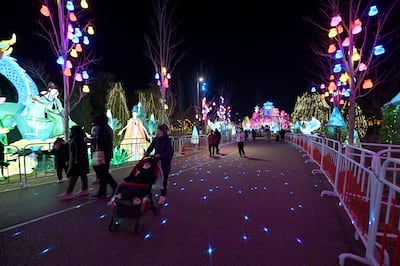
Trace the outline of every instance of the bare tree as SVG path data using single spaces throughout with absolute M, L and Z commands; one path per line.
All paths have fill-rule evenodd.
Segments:
M 159 86 L 161 91 L 162 101 L 161 119 L 159 119 L 161 122 L 169 124 L 169 116 L 173 111 L 175 105 L 172 100 L 174 98 L 169 85 L 169 78 L 174 71 L 176 64 L 183 58 L 184 54 L 182 53 L 177 53 L 177 48 L 184 40 L 177 38 L 177 29 L 178 23 L 173 20 L 174 13 L 177 7 L 178 1 L 166 0 L 153 0 L 153 7 L 154 15 L 151 22 L 151 35 L 145 35 L 145 40 L 147 48 L 146 53 L 147 57 L 151 60 L 155 71 L 159 76 Z M 168 117 L 165 111 L 164 104 L 166 103 L 168 107 Z
M 93 34 L 93 27 L 89 21 L 83 22 L 86 7 L 81 5 L 75 5 L 74 1 L 56 0 L 58 1 L 41 0 L 42 6 L 40 10 L 44 18 L 37 21 L 43 31 L 35 33 L 44 38 L 50 45 L 52 52 L 58 59 L 58 63 L 62 66 L 63 84 L 64 89 L 63 96 L 65 117 L 64 118 L 64 127 L 65 137 L 68 141 L 69 135 L 69 114 L 89 91 L 82 88 L 88 89 L 87 85 L 90 81 L 88 74 L 91 70 L 90 67 L 99 61 L 88 47 L 90 40 L 89 35 Z
M 372 1 L 350 0 L 328 0 L 321 8 L 321 13 L 330 20 L 329 28 L 321 25 L 310 19 L 306 19 L 323 32 L 326 36 L 318 39 L 320 46 L 313 44 L 313 50 L 317 56 L 321 56 L 329 60 L 319 64 L 318 76 L 327 82 L 327 89 L 336 97 L 347 97 L 349 102 L 348 117 L 348 140 L 351 145 L 354 141 L 355 118 L 356 112 L 356 103 L 358 99 L 367 95 L 375 88 L 381 84 L 388 82 L 398 75 L 393 67 L 388 67 L 390 62 L 395 62 L 391 56 L 398 46 L 396 42 L 399 36 L 395 35 L 399 29 L 398 25 L 390 21 L 391 15 L 400 0 L 393 0 L 384 10 L 374 5 Z

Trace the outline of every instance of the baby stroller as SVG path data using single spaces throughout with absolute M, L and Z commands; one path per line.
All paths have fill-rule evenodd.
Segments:
M 144 231 L 144 226 L 140 222 L 141 216 L 150 211 L 156 216 L 160 213 L 160 209 L 155 206 L 152 196 L 152 187 L 158 176 L 159 169 L 156 160 L 151 157 L 145 157 L 138 162 L 127 177 L 119 184 L 113 197 L 107 205 L 114 207 L 112 216 L 108 228 L 110 232 L 117 232 L 123 218 L 128 219 L 136 219 L 136 223 L 134 228 L 134 232 L 137 236 Z

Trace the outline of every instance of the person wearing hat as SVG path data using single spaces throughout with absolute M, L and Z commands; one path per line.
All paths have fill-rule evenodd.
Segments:
M 171 164 L 173 156 L 173 147 L 170 139 L 168 133 L 168 126 L 164 124 L 158 126 L 156 136 L 153 140 L 148 148 L 144 154 L 144 156 L 149 156 L 154 149 L 154 158 L 161 162 L 161 167 L 163 174 L 163 188 L 161 189 L 161 193 L 158 204 L 162 205 L 166 202 L 166 195 L 168 184 L 168 178 L 171 168 Z

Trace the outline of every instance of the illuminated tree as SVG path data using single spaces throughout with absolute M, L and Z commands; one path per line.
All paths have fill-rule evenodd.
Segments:
M 169 124 L 169 116 L 173 111 L 175 104 L 174 98 L 170 88 L 170 79 L 176 65 L 183 57 L 184 53 L 177 53 L 177 48 L 182 41 L 183 40 L 177 38 L 177 25 L 173 20 L 173 16 L 177 6 L 178 1 L 164 0 L 155 0 L 153 3 L 154 14 L 151 25 L 152 27 L 151 34 L 145 36 L 145 40 L 147 47 L 146 54 L 152 63 L 156 74 L 155 78 L 160 89 L 161 93 L 161 116 L 157 119 L 163 123 Z M 167 112 L 164 110 L 170 110 Z
M 115 83 L 113 87 L 109 92 L 107 96 L 106 107 L 106 109 L 111 111 L 112 117 L 117 120 L 118 120 L 119 125 L 120 124 L 124 126 L 131 116 L 131 113 L 127 105 L 125 92 L 123 88 L 121 83 Z M 114 140 L 117 140 L 119 138 L 117 128 L 113 128 L 114 132 Z
M 293 124 L 297 122 L 306 121 L 310 121 L 314 117 L 321 122 L 321 129 L 322 133 L 326 126 L 330 116 L 331 108 L 326 102 L 319 94 L 305 92 L 302 96 L 298 97 L 295 105 L 293 113 L 291 115 L 291 120 Z
M 89 35 L 94 35 L 94 29 L 92 24 L 88 21 L 84 22 L 83 18 L 88 5 L 87 0 L 80 0 L 78 5 L 78 0 L 59 0 L 55 1 L 43 0 L 40 13 L 46 18 L 38 21 L 43 31 L 37 34 L 47 40 L 50 45 L 52 51 L 57 58 L 57 62 L 61 67 L 61 72 L 63 76 L 63 84 L 64 90 L 63 95 L 65 116 L 64 117 L 64 130 L 66 139 L 69 139 L 69 116 L 71 111 L 81 101 L 85 94 L 90 92 L 88 85 L 90 78 L 89 79 L 90 66 L 98 61 L 89 48 L 90 40 Z
M 330 24 L 324 22 L 325 27 L 311 21 L 315 25 L 324 32 L 326 37 L 318 41 L 323 47 L 313 46 L 313 52 L 328 59 L 329 74 L 324 72 L 320 77 L 324 79 L 319 90 L 336 106 L 344 103 L 344 99 L 348 100 L 349 105 L 348 116 L 348 142 L 352 144 L 354 135 L 356 112 L 356 103 L 358 99 L 369 94 L 371 90 L 379 85 L 392 79 L 394 75 L 394 68 L 389 69 L 388 64 L 395 49 L 396 39 L 393 33 L 398 30 L 398 26 L 390 21 L 391 15 L 398 3 L 396 0 L 384 8 L 374 5 L 372 1 L 350 0 L 328 0 L 320 12 L 329 18 Z

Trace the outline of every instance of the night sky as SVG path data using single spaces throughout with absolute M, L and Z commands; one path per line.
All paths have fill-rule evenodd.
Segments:
M 184 39 L 179 51 L 185 54 L 184 58 L 176 67 L 173 79 L 179 77 L 190 105 L 196 90 L 196 75 L 203 74 L 208 83 L 208 90 L 211 96 L 216 95 L 222 86 L 232 88 L 231 103 L 233 112 L 238 112 L 240 116 L 251 115 L 256 105 L 260 106 L 267 101 L 272 101 L 277 108 L 291 113 L 297 98 L 310 86 L 311 74 L 305 70 L 312 67 L 310 43 L 312 39 L 312 26 L 304 21 L 303 17 L 314 17 L 319 6 L 299 1 L 290 4 L 286 1 L 279 1 L 270 6 L 264 1 L 237 1 L 217 0 L 195 1 L 181 0 L 176 13 L 179 21 L 178 32 Z M 144 35 L 149 28 L 150 2 L 142 0 L 129 3 L 122 1 L 113 1 L 114 7 L 107 1 L 89 1 L 92 7 L 89 16 L 95 19 L 96 34 L 93 44 L 97 56 L 101 57 L 100 65 L 95 66 L 97 71 L 107 71 L 115 74 L 129 95 L 138 89 L 144 89 L 148 83 L 154 82 L 154 75 L 151 62 L 144 54 Z M 5 39 L 10 37 L 14 31 L 17 35 L 17 39 L 12 56 L 19 60 L 30 58 L 34 60 L 52 62 L 54 56 L 46 42 L 31 32 L 40 30 L 34 19 L 40 17 L 38 2 L 32 1 L 30 8 L 26 6 L 22 9 L 18 1 L 11 1 L 8 15 L 1 14 L 0 20 L 2 28 L 0 38 Z M 59 67 L 54 64 L 49 67 Z

